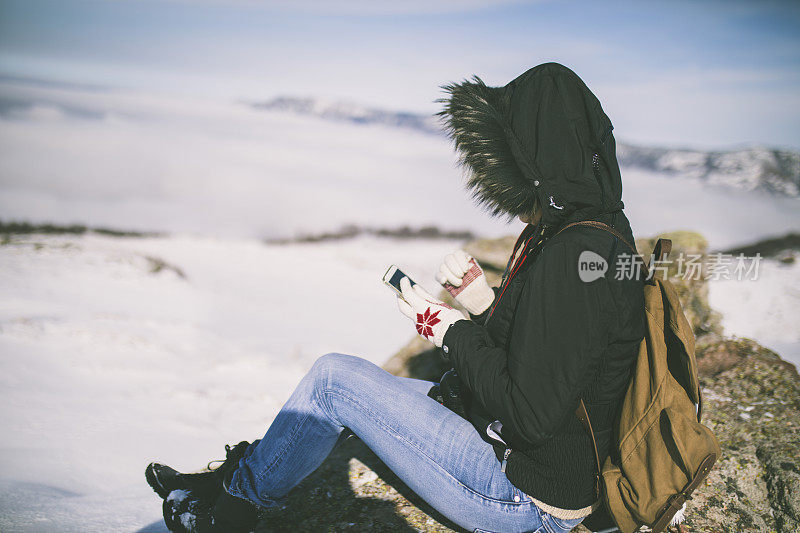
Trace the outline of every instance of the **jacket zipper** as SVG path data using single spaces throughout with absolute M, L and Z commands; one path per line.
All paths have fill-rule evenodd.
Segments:
M 501 472 L 505 473 L 506 471 L 507 461 L 509 456 L 511 452 L 511 448 L 506 448 L 504 453 L 503 458 L 501 465 Z
M 600 174 L 600 168 L 599 153 L 595 152 L 592 157 L 593 172 L 601 193 L 601 203 L 605 206 L 605 193 L 604 186 Z

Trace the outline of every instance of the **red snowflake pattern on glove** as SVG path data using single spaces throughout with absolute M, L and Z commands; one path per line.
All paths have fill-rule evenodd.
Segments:
M 431 309 L 429 306 L 424 313 L 417 313 L 416 322 L 416 329 L 418 333 L 427 339 L 433 336 L 432 326 L 438 324 L 441 320 L 437 316 L 441 310 L 436 311 L 435 313 L 431 313 Z

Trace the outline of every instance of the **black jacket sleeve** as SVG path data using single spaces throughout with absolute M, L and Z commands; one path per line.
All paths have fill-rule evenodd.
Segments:
M 608 280 L 604 277 L 588 282 L 581 281 L 578 275 L 579 246 L 560 241 L 545 248 L 535 262 L 523 274 L 525 278 L 514 316 L 508 349 L 495 345 L 484 326 L 471 321 L 458 321 L 449 328 L 443 340 L 452 363 L 463 381 L 488 412 L 502 422 L 504 436 L 509 436 L 512 442 L 521 440 L 531 446 L 537 446 L 552 436 L 577 405 L 579 394 L 595 370 L 608 341 L 609 325 L 616 315 Z

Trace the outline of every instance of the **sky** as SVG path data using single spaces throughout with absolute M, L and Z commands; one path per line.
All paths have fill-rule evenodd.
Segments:
M 27 79 L 107 90 L 126 90 L 233 101 L 254 101 L 285 94 L 340 99 L 391 109 L 436 112 L 442 84 L 477 74 L 489 84 L 502 85 L 540 62 L 557 61 L 575 70 L 600 99 L 613 122 L 618 139 L 634 143 L 680 147 L 723 148 L 755 144 L 800 149 L 800 3 L 759 1 L 581 2 L 463 0 L 388 2 L 298 0 L 267 1 L 245 0 L 0 0 L 0 78 Z

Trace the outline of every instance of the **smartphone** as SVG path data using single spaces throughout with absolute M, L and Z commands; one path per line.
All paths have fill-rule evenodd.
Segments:
M 383 277 L 383 282 L 390 287 L 399 295 L 402 297 L 402 291 L 400 286 L 400 282 L 404 277 L 408 277 L 406 274 L 395 265 L 391 265 L 388 269 Z M 409 276 L 409 280 L 412 286 L 416 284 Z

